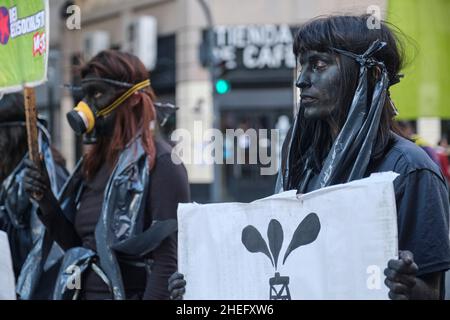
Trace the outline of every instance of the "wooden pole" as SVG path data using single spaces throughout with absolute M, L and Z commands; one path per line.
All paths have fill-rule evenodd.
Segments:
M 39 154 L 38 143 L 37 118 L 36 105 L 35 92 L 34 88 L 26 87 L 24 88 L 25 110 L 26 120 L 27 136 L 28 146 L 30 159 L 39 167 L 41 166 Z M 43 195 L 41 194 L 34 193 L 33 196 L 36 200 L 42 199 Z

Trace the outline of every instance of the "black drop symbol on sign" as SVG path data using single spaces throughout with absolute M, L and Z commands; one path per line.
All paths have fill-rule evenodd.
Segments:
M 242 243 L 250 253 L 263 253 L 268 257 L 275 270 L 275 276 L 269 279 L 270 291 L 269 295 L 271 300 L 291 300 L 289 285 L 289 276 L 281 276 L 277 271 L 279 254 L 281 250 L 284 238 L 282 226 L 278 220 L 272 219 L 268 225 L 267 236 L 269 243 L 269 247 L 258 230 L 254 226 L 250 225 L 246 226 L 242 232 Z M 316 240 L 321 228 L 320 222 L 316 213 L 309 213 L 300 223 L 295 231 L 283 258 L 283 264 L 285 264 L 287 258 L 291 252 L 300 247 L 311 243 Z

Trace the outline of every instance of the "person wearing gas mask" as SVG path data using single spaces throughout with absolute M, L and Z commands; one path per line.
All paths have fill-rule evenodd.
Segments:
M 25 119 L 24 96 L 18 93 L 4 95 L 0 100 L 0 166 L 0 230 L 7 232 L 10 243 L 13 265 L 16 281 L 17 294 L 19 299 L 47 299 L 51 297 L 57 274 L 64 252 L 45 234 L 45 228 L 36 215 L 37 206 L 31 202 L 27 194 L 24 190 L 24 181 L 25 161 L 28 157 L 27 133 Z M 45 120 L 39 116 L 37 125 L 38 129 L 38 145 L 47 169 L 50 184 L 49 188 L 56 193 L 60 190 L 68 175 L 65 166 L 65 161 L 56 149 L 52 147 L 49 134 L 45 126 Z
M 413 143 L 399 135 L 393 120 L 397 111 L 389 95 L 389 87 L 399 82 L 403 59 L 398 38 L 385 22 L 380 22 L 380 29 L 367 28 L 368 15 L 358 16 L 334 16 L 318 18 L 303 25 L 295 36 L 294 51 L 299 67 L 296 85 L 301 91 L 300 107 L 295 122 L 285 140 L 282 155 L 282 164 L 275 192 L 296 189 L 300 193 L 305 193 L 325 187 L 366 177 L 375 172 L 393 171 L 401 175 L 394 181 L 398 220 L 399 257 L 389 261 L 384 272 L 386 276 L 385 284 L 389 289 L 389 299 L 438 299 L 444 297 L 444 273 L 450 266 L 449 221 L 449 205 L 445 181 L 439 169 L 425 153 Z M 182 299 L 186 284 L 182 274 L 174 273 L 169 280 L 169 290 L 173 299 Z
M 54 292 L 54 299 L 168 299 L 167 279 L 176 269 L 176 210 L 179 202 L 189 202 L 189 189 L 186 171 L 183 165 L 175 165 L 171 158 L 171 147 L 154 132 L 156 125 L 155 97 L 150 85 L 149 75 L 141 61 L 133 55 L 109 49 L 98 54 L 81 69 L 83 99 L 67 116 L 70 125 L 77 134 L 84 134 L 87 141 L 92 145 L 76 167 L 58 198 L 50 191 L 46 174 L 28 160 L 24 187 L 30 194 L 39 193 L 45 195 L 38 201 L 40 219 L 45 225 L 50 235 L 66 252 Z

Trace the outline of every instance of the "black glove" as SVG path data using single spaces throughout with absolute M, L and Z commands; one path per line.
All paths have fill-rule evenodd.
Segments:
M 36 165 L 32 160 L 27 158 L 24 161 L 25 166 L 23 182 L 24 188 L 28 195 L 38 203 L 40 211 L 38 211 L 38 215 L 42 218 L 52 216 L 55 211 L 60 211 L 60 207 L 58 201 L 52 191 L 50 181 L 45 163 L 42 159 L 40 166 Z
M 169 278 L 168 283 L 168 288 L 170 295 L 170 299 L 173 300 L 182 300 L 185 292 L 186 281 L 184 279 L 184 275 L 180 273 L 176 272 Z
M 23 182 L 24 188 L 31 198 L 37 201 L 39 208 L 36 213 L 47 229 L 51 237 L 60 245 L 63 250 L 67 250 L 73 247 L 79 246 L 81 245 L 81 241 L 71 221 L 68 220 L 63 213 L 59 203 L 51 188 L 50 180 L 46 169 L 45 162 L 41 160 L 40 166 L 29 159 L 24 159 L 25 168 Z M 43 196 L 42 197 L 36 198 L 34 194 L 39 193 Z
M 27 158 L 24 160 L 25 168 L 23 182 L 25 191 L 29 194 L 29 196 L 35 200 L 39 203 L 49 192 L 52 193 L 50 181 L 45 165 L 45 162 L 41 160 L 41 166 L 36 165 L 31 159 Z M 44 196 L 42 199 L 35 197 L 40 194 Z

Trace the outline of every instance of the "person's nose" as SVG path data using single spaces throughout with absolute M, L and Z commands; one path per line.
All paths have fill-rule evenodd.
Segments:
M 304 89 L 310 87 L 311 85 L 311 81 L 309 73 L 306 70 L 302 72 L 301 71 L 296 82 L 296 86 L 300 89 Z

